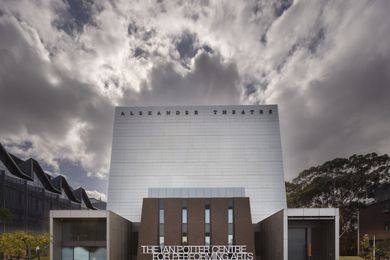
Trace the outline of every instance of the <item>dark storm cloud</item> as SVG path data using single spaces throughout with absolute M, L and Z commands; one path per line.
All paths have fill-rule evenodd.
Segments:
M 278 17 L 282 15 L 293 3 L 293 0 L 276 0 L 273 5 L 274 9 L 274 13 L 276 17 Z
M 257 90 L 258 89 L 254 83 L 250 83 L 246 85 L 245 86 L 245 95 L 248 96 L 249 96 L 255 93 Z
M 96 11 L 101 11 L 97 4 L 94 5 L 94 0 L 63 0 L 66 5 L 66 9 L 60 9 L 56 10 L 57 12 L 57 18 L 53 23 L 57 28 L 64 31 L 70 35 L 74 35 L 83 31 L 84 26 L 88 24 L 93 24 L 93 13 Z
M 349 156 L 356 153 L 390 153 L 389 133 L 390 125 L 388 114 L 390 110 L 390 45 L 386 44 L 390 39 L 390 19 L 386 18 L 386 7 L 390 7 L 390 1 L 380 1 L 375 4 L 360 6 L 352 11 L 348 5 L 343 6 L 360 17 L 352 23 L 344 22 L 343 17 L 327 12 L 322 12 L 320 19 L 313 23 L 312 33 L 308 36 L 303 35 L 291 44 L 293 51 L 288 52 L 283 62 L 283 67 L 278 71 L 285 77 L 271 88 L 277 92 L 276 97 L 271 100 L 279 104 L 287 178 L 292 178 L 303 169 L 337 157 Z M 302 72 L 301 76 L 307 73 L 312 79 L 303 85 L 298 85 L 301 79 L 290 72 L 300 71 L 300 65 L 307 69 Z M 322 72 L 315 77 L 310 74 L 318 74 L 318 68 Z M 337 26 L 331 23 L 334 18 Z M 307 66 L 310 62 L 316 66 Z
M 83 124 L 83 129 L 77 134 L 82 136 L 84 153 L 95 155 L 106 152 L 107 145 L 110 129 L 112 110 L 110 104 L 90 87 L 62 72 L 54 67 L 38 53 L 36 49 L 31 48 L 31 41 L 14 18 L 3 16 L 0 20 L 0 34 L 8 36 L 0 38 L 0 120 L 1 124 L 0 136 L 4 137 L 9 136 L 13 137 L 25 135 L 34 140 L 34 136 L 38 136 L 49 144 L 54 142 L 61 147 L 66 147 L 67 143 L 62 143 L 73 127 L 78 122 Z M 58 156 L 67 157 L 66 153 L 55 155 L 57 151 L 49 151 L 54 153 L 47 157 Z M 85 167 L 92 169 L 92 164 L 86 162 Z M 41 142 L 36 143 L 32 142 L 32 146 L 45 144 Z M 40 154 L 42 159 L 49 154 Z M 51 77 L 56 83 L 49 82 Z M 77 160 L 74 156 L 71 160 Z
M 210 54 L 214 53 L 213 49 L 209 46 L 206 44 L 202 46 L 202 48 L 205 52 L 212 53 Z
M 197 43 L 197 39 L 196 34 L 195 34 L 188 32 L 183 32 L 183 33 L 180 37 L 176 43 L 176 48 L 179 53 L 181 59 L 186 60 L 192 58 L 196 55 L 198 50 Z
M 148 55 L 148 53 L 143 49 L 139 47 L 137 47 L 134 51 L 134 57 L 139 58 L 146 58 Z
M 310 38 L 308 44 L 308 48 L 312 53 L 316 53 L 316 52 L 320 45 L 324 40 L 325 36 L 325 30 L 322 28 L 320 28 L 314 35 L 311 39 Z
M 136 24 L 134 22 L 130 22 L 132 23 L 129 23 L 128 28 L 128 34 L 131 35 L 136 34 L 138 32 L 138 28 Z
M 143 87 L 139 93 L 129 90 L 124 93 L 123 105 L 191 105 L 234 104 L 238 104 L 240 99 L 240 92 L 238 88 L 240 78 L 235 64 L 230 62 L 225 62 L 219 54 L 212 54 L 204 52 L 196 57 L 193 69 L 184 76 L 176 70 L 174 63 L 166 63 L 158 64 L 153 68 L 148 76 L 149 80 L 144 82 Z
M 353 61 L 358 63 L 346 64 L 335 68 L 331 77 L 323 80 L 316 80 L 311 82 L 307 91 L 300 92 L 292 89 L 284 91 L 279 99 L 282 110 L 282 132 L 289 137 L 286 141 L 285 147 L 291 167 L 298 169 L 310 166 L 337 156 L 347 156 L 354 153 L 386 152 L 386 150 L 376 150 L 388 145 L 390 122 L 389 118 L 390 104 L 390 57 L 377 56 L 364 60 L 357 59 Z M 302 161 L 302 157 L 307 158 Z

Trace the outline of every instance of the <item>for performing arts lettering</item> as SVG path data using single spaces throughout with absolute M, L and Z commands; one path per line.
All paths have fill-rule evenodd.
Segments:
M 153 260 L 201 260 L 205 259 L 212 260 L 253 260 L 253 252 L 247 252 L 245 245 L 237 245 L 235 246 L 166 246 L 162 247 L 158 246 L 141 246 L 143 254 L 151 255 Z

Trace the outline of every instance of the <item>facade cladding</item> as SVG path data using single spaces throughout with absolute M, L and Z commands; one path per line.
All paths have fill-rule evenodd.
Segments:
M 11 220 L 0 225 L 0 233 L 16 230 L 22 230 L 34 232 L 49 232 L 49 211 L 55 209 L 96 209 L 92 204 L 83 188 L 79 188 L 75 190 L 69 185 L 66 179 L 62 176 L 53 177 L 45 172 L 43 170 L 36 160 L 31 158 L 27 160 L 23 160 L 12 154 L 7 151 L 0 142 L 0 208 L 8 209 L 12 215 Z
M 148 197 L 148 188 L 208 188 L 215 187 L 244 188 L 246 196 L 250 198 L 252 218 L 253 222 L 258 222 L 282 208 L 286 208 L 286 196 L 285 192 L 278 112 L 276 104 L 265 106 L 211 106 L 189 107 L 116 107 L 114 128 L 107 208 L 131 221 L 139 222 L 143 198 Z
M 69 260 L 78 259 L 93 259 L 97 246 L 104 252 L 96 259 L 123 260 L 198 260 L 202 259 L 233 260 L 338 260 L 338 209 L 286 209 L 286 203 L 278 112 L 276 105 L 259 106 L 142 107 L 117 107 L 115 113 L 111 165 L 106 216 L 99 215 L 102 211 L 73 212 L 53 211 L 51 215 L 51 233 L 54 238 L 51 244 L 51 255 L 55 259 Z M 64 224 L 70 219 L 76 220 L 76 225 L 81 222 L 94 224 L 94 218 L 105 217 L 107 234 L 105 242 L 93 241 L 93 237 L 81 242 L 73 238 L 88 237 L 88 233 L 78 228 L 70 229 Z M 85 258 L 75 258 L 82 246 Z M 75 236 L 65 237 L 60 234 L 68 230 Z M 110 221 L 111 216 L 117 216 L 118 221 Z M 120 256 L 113 256 L 113 252 L 122 252 Z

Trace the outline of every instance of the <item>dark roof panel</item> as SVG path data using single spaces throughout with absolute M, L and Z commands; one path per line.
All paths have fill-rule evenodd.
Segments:
M 15 157 L 16 156 L 11 156 L 5 149 L 0 142 L 0 159 L 11 174 L 17 177 L 27 180 L 32 180 L 32 178 L 23 172 L 18 166 L 13 157 Z M 17 158 L 15 158 L 18 162 L 20 159 L 16 157 Z
M 60 194 L 64 191 L 69 200 L 80 204 L 82 200 L 88 209 L 96 209 L 92 204 L 89 199 L 84 189 L 80 187 L 76 191 L 70 186 L 65 178 L 61 175 L 54 178 L 46 173 L 42 168 L 37 161 L 31 158 L 25 161 L 24 161 L 16 156 L 7 152 L 0 142 L 0 159 L 11 174 L 15 176 L 29 181 L 33 181 L 32 175 L 35 174 L 45 189 L 51 192 L 55 193 Z
M 76 189 L 75 192 L 75 193 L 78 197 L 84 201 L 84 203 L 88 209 L 91 209 L 96 210 L 96 209 L 92 204 L 89 198 L 84 189 L 80 187 L 81 188 Z

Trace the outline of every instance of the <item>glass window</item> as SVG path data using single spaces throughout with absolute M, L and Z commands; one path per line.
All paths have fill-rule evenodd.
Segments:
M 233 236 L 234 235 L 230 234 L 228 236 L 228 245 L 233 245 Z
M 61 259 L 64 260 L 73 260 L 73 248 L 71 247 L 63 247 L 62 250 L 61 256 L 62 255 Z
M 164 209 L 160 209 L 159 212 L 159 223 L 162 224 L 164 223 Z
M 160 247 L 163 247 L 164 245 L 164 225 L 165 219 L 164 221 L 165 216 L 164 211 L 164 201 L 165 200 L 161 199 L 159 201 L 159 243 Z
M 209 206 L 207 205 L 205 209 L 205 245 L 210 245 L 211 241 L 211 223 L 210 225 L 211 219 L 211 211 Z
M 185 224 L 186 224 L 188 220 L 187 217 L 187 208 L 182 208 L 182 223 Z
M 164 236 L 164 224 L 159 224 L 159 234 L 160 236 Z
M 188 241 L 188 238 L 186 233 L 183 233 L 182 238 L 182 243 L 183 245 L 187 245 Z
M 233 224 L 228 224 L 228 234 L 233 235 L 233 230 L 234 232 L 233 228 Z
M 188 222 L 187 209 L 188 208 L 184 207 L 182 209 L 182 244 L 185 245 L 186 245 L 188 241 L 187 240 L 187 224 Z
M 211 232 L 210 228 L 210 224 L 208 223 L 206 223 L 205 226 L 205 233 L 210 233 Z
M 74 220 L 66 219 L 68 220 L 63 220 L 62 225 L 62 240 L 65 241 L 106 241 L 106 219 L 84 219 L 86 220 L 78 219 L 72 219 Z
M 210 215 L 211 211 L 210 213 L 210 208 L 206 208 L 205 211 L 205 223 L 210 223 Z
M 205 245 L 209 246 L 210 245 L 210 241 L 211 239 L 209 238 L 211 237 L 206 235 L 205 238 Z
M 75 247 L 74 250 L 74 260 L 89 260 L 89 253 L 88 249 L 87 249 L 83 247 Z
M 228 209 L 228 245 L 233 245 L 234 243 L 234 213 L 233 208 L 231 205 Z
M 228 211 L 228 222 L 229 224 L 233 223 L 233 208 L 229 208 Z
M 102 247 L 99 247 L 95 248 L 91 248 L 90 251 L 90 260 L 105 260 L 107 259 L 106 248 Z

